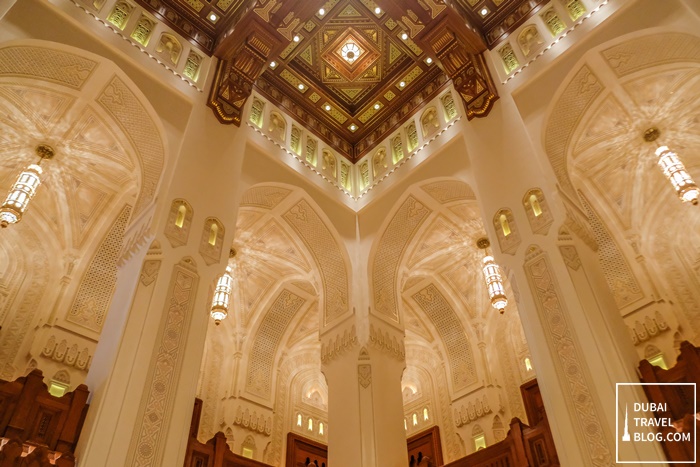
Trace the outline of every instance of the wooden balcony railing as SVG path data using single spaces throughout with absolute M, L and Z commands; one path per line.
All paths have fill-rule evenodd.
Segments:
M 225 434 L 221 432 L 216 433 L 215 436 L 206 443 L 200 443 L 197 439 L 201 414 L 202 402 L 200 399 L 195 399 L 195 402 L 189 435 L 184 467 L 270 467 L 270 465 L 234 454 L 229 448 Z
M 85 385 L 78 386 L 75 390 L 60 397 L 52 396 L 43 382 L 43 376 L 41 370 L 34 370 L 28 376 L 20 378 L 12 382 L 0 382 L 0 466 L 24 465 L 41 467 L 46 466 L 74 467 L 75 461 L 74 452 L 88 407 L 86 403 L 89 392 Z
M 667 410 L 654 412 L 657 418 L 668 418 L 673 421 L 672 426 L 660 427 L 659 431 L 662 435 L 662 446 L 669 461 L 692 461 L 695 455 L 693 438 L 700 428 L 700 423 L 695 412 L 695 405 L 693 386 L 689 385 L 645 385 L 644 389 L 650 402 L 658 404 L 665 404 Z M 639 367 L 642 383 L 693 383 L 700 387 L 700 348 L 693 346 L 689 341 L 683 341 L 681 345 L 681 352 L 676 364 L 671 368 L 667 370 L 652 365 L 646 360 L 641 361 Z M 674 432 L 691 433 L 691 440 L 687 442 L 680 441 L 666 442 L 667 435 Z
M 523 424 L 517 417 L 510 422 L 510 431 L 504 440 L 451 463 L 445 465 L 445 467 L 553 467 L 560 466 L 547 420 L 543 420 L 533 427 Z

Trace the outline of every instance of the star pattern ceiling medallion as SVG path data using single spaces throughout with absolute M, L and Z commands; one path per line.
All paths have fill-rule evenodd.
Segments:
M 373 66 L 380 67 L 379 60 L 381 54 L 380 49 L 355 29 L 350 27 L 336 35 L 337 36 L 326 44 L 321 54 L 325 67 L 322 76 L 324 82 L 333 83 L 341 80 L 352 82 L 361 76 L 363 82 L 379 82 L 381 78 L 380 74 L 376 72 L 366 74 L 365 72 Z M 347 53 L 353 54 L 350 58 Z
M 340 51 L 342 58 L 348 62 L 348 63 L 352 64 L 362 55 L 362 51 L 354 42 L 348 41 L 342 48 Z

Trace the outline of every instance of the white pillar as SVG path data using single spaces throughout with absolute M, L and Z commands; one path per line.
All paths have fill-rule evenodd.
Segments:
M 615 391 L 617 382 L 636 382 L 637 357 L 619 312 L 604 281 L 594 252 L 580 240 L 583 230 L 567 219 L 567 210 L 552 183 L 549 169 L 541 167 L 514 102 L 509 95 L 503 95 L 487 120 L 474 120 L 465 126 L 465 137 L 477 187 L 477 194 L 495 258 L 509 275 L 534 363 L 561 465 L 601 466 L 615 463 Z M 548 203 L 552 222 L 549 229 L 535 231 L 530 225 L 522 200 L 527 191 L 533 188 L 541 189 Z M 514 214 L 508 248 L 501 249 L 493 219 L 496 213 L 505 207 Z M 650 444 L 631 454 L 631 460 L 664 459 L 658 445 Z M 636 397 L 644 397 L 642 391 L 622 395 L 621 407 Z
M 150 234 L 144 235 L 148 243 L 137 250 L 120 266 L 117 289 L 86 383 L 94 395 L 76 453 L 81 466 L 175 466 L 183 464 L 185 451 L 209 316 L 208 312 L 213 288 L 219 275 L 223 273 L 234 232 L 239 193 L 235 181 L 239 178 L 244 142 L 237 128 L 219 124 L 206 106 L 198 102 L 193 109 L 170 183 L 164 180 L 155 210 L 155 220 L 150 225 Z M 188 236 L 181 242 L 172 243 L 165 232 L 171 220 L 169 216 L 173 199 L 185 199 L 193 210 Z M 205 220 L 211 217 L 218 219 L 225 229 L 218 261 L 203 252 L 206 247 Z
M 405 365 L 405 352 L 403 348 L 403 334 L 395 328 L 385 325 L 373 318 L 369 318 L 372 323 L 372 331 L 367 342 L 360 345 L 355 337 L 346 340 L 347 345 L 324 346 L 323 361 L 323 372 L 327 380 L 329 392 L 329 464 L 340 465 L 360 465 L 364 467 L 404 467 L 407 462 L 406 438 L 403 423 L 403 402 L 401 390 L 401 379 Z M 331 342 L 343 342 L 335 338 L 331 338 Z M 357 319 L 369 319 L 365 315 Z M 339 351 L 328 350 L 335 348 Z

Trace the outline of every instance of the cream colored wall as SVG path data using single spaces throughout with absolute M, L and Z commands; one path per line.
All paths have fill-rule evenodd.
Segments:
M 697 300 L 692 293 L 697 277 L 690 264 L 684 264 L 664 246 L 677 242 L 679 237 L 666 238 L 650 226 L 678 226 L 680 217 L 685 227 L 697 224 L 697 210 L 678 202 L 669 184 L 661 175 L 653 160 L 653 147 L 640 137 L 648 126 L 658 126 L 664 133 L 663 144 L 676 145 L 690 173 L 697 172 L 696 128 L 693 123 L 694 102 L 677 104 L 674 99 L 689 92 L 697 79 L 697 56 L 678 57 L 667 65 L 669 58 L 656 57 L 662 50 L 651 51 L 643 45 L 644 37 L 656 36 L 655 42 L 662 41 L 665 34 L 688 34 L 687 41 L 692 44 L 698 19 L 682 1 L 658 11 L 654 2 L 639 2 L 626 5 L 621 14 L 595 29 L 601 33 L 591 37 L 543 74 L 523 85 L 515 94 L 518 107 L 523 116 L 534 144 L 545 153 L 546 148 L 541 147 L 546 115 L 554 113 L 558 101 L 544 101 L 536 98 L 562 80 L 566 81 L 584 63 L 589 63 L 604 86 L 601 96 L 582 113 L 567 156 L 574 187 L 582 192 L 602 222 L 605 237 L 596 236 L 597 242 L 606 245 L 606 251 L 621 255 L 626 266 L 614 270 L 603 260 L 604 273 L 608 284 L 632 284 L 614 291 L 618 305 L 633 338 L 640 358 L 649 357 L 647 346 L 652 345 L 660 350 L 668 361 L 673 362 L 680 340 L 687 339 L 697 342 L 696 316 Z M 636 74 L 617 77 L 613 62 L 606 62 L 600 54 L 625 41 L 630 41 L 624 52 L 621 45 L 616 53 L 639 53 L 643 64 Z M 606 151 L 618 157 L 603 163 L 592 161 Z M 549 165 L 545 158 L 539 157 L 540 162 Z M 614 182 L 625 178 L 630 181 L 624 183 Z M 614 40 L 600 44 L 616 35 Z M 650 332 L 644 328 L 645 321 Z

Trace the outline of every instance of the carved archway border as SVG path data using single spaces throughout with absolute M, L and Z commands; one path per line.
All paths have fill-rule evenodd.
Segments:
M 124 72 L 114 63 L 98 55 L 70 46 L 53 42 L 37 40 L 20 40 L 0 44 L 0 79 L 21 77 L 47 83 L 65 88 L 72 94 L 85 88 L 86 83 L 96 80 L 103 83 L 99 95 L 93 96 L 95 104 L 106 112 L 127 136 L 137 155 L 141 171 L 141 181 L 134 211 L 134 218 L 152 202 L 159 185 L 166 158 L 165 132 L 156 113 L 145 96 Z
M 568 156 L 571 151 L 570 147 L 575 131 L 594 102 L 601 97 L 606 88 L 605 84 L 593 70 L 593 66 L 588 62 L 602 55 L 603 61 L 616 76 L 620 78 L 644 69 L 663 64 L 689 62 L 700 63 L 700 37 L 689 34 L 674 32 L 656 32 L 643 34 L 633 33 L 604 44 L 586 53 L 573 68 L 564 83 L 556 93 L 545 119 L 543 142 L 546 153 L 561 189 L 567 193 L 571 199 L 576 199 L 576 192 L 570 177 L 568 165 Z

